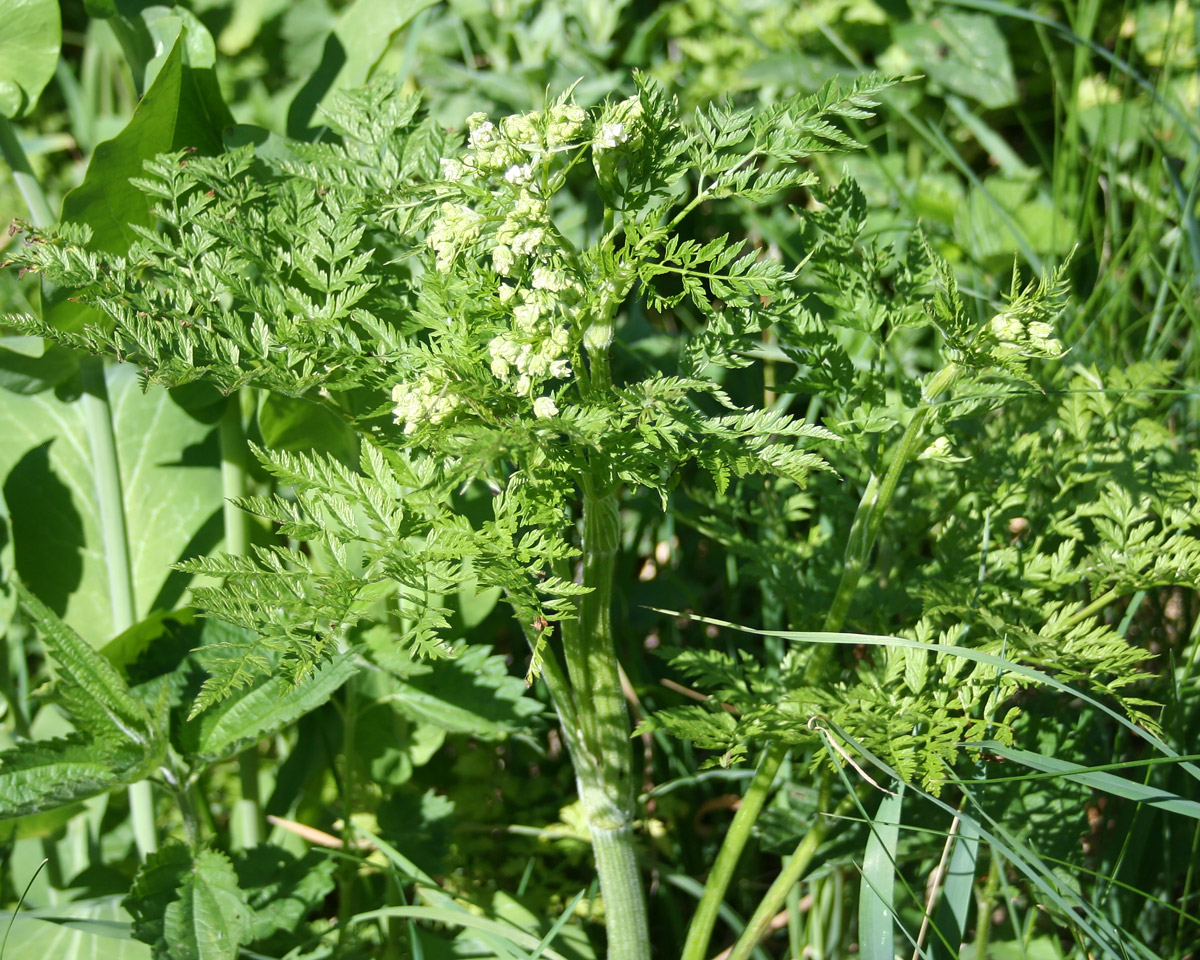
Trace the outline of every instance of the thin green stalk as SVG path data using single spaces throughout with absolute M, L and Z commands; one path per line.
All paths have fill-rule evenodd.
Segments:
M 828 834 L 837 817 L 842 816 L 854 806 L 857 797 L 853 793 L 840 803 L 832 816 L 819 815 L 767 892 L 728 956 L 728 960 L 746 960 L 767 931 L 774 916 L 778 913 L 790 890 L 806 873 L 817 851 Z
M 782 761 L 788 752 L 782 744 L 772 744 L 767 749 L 732 821 L 704 887 L 704 890 L 688 930 L 681 960 L 705 960 L 717 917 L 742 852 L 749 839 L 752 828 L 762 810 Z
M 338 947 L 346 947 L 351 917 L 354 913 L 353 888 L 357 870 L 357 860 L 354 855 L 356 838 L 352 822 L 356 784 L 356 769 L 357 755 L 355 746 L 358 705 L 358 693 L 356 677 L 351 676 L 344 688 L 346 694 L 343 715 L 343 745 L 342 750 L 344 763 L 342 784 L 343 804 L 343 859 L 338 869 L 339 900 L 338 913 Z
M 236 393 L 230 397 L 219 425 L 225 544 L 226 553 L 233 556 L 246 556 L 249 552 L 249 527 L 247 514 L 234 504 L 247 495 L 248 451 L 243 425 L 241 394 Z M 263 832 L 258 780 L 259 772 L 258 751 L 255 745 L 242 752 L 238 758 L 240 797 L 232 809 L 230 825 L 231 844 L 235 850 L 245 850 L 261 844 Z
M 122 486 L 110 405 L 103 362 L 99 358 L 87 357 L 80 364 L 83 389 L 81 400 L 93 463 L 93 474 L 100 517 L 103 549 L 108 575 L 113 635 L 122 633 L 136 623 L 136 607 Z M 142 859 L 157 850 L 156 818 L 151 783 L 142 780 L 127 788 L 135 841 Z
M 895 451 L 882 483 L 873 475 L 860 501 L 847 542 L 842 575 L 833 601 L 827 613 L 823 629 L 828 632 L 835 632 L 841 629 L 860 580 L 903 472 L 909 463 L 918 453 L 925 439 L 925 429 L 932 414 L 931 401 L 951 387 L 960 375 L 959 367 L 951 363 L 934 375 L 925 390 L 926 403 L 915 411 Z
M 0 114 L 0 153 L 12 171 L 13 178 L 29 211 L 31 220 L 36 227 L 43 228 L 51 226 L 56 220 L 40 183 L 33 172 L 26 155 L 17 138 L 15 129 L 6 117 Z

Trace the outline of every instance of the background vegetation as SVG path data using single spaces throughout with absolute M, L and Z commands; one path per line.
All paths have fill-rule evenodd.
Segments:
M 649 891 L 655 957 L 679 955 L 702 886 L 763 744 L 781 729 L 689 727 L 674 710 L 707 693 L 750 714 L 789 682 L 788 632 L 826 629 L 857 504 L 921 401 L 920 376 L 942 368 L 954 330 L 912 321 L 931 297 L 905 291 L 901 263 L 917 225 L 956 279 L 965 312 L 983 326 L 1030 276 L 1062 277 L 1054 335 L 1065 345 L 995 389 L 1004 406 L 980 398 L 938 415 L 940 446 L 909 466 L 842 627 L 863 634 L 981 644 L 1071 686 L 1003 690 L 985 715 L 1013 735 L 952 757 L 921 740 L 873 768 L 870 739 L 796 738 L 728 891 L 711 953 L 732 942 L 828 801 L 820 785 L 849 798 L 756 956 L 1191 957 L 1200 938 L 1197 758 L 1196 440 L 1200 263 L 1200 22 L 1187 2 L 719 2 L 203 0 L 173 9 L 111 0 L 62 7 L 61 52 L 36 3 L 0 2 L 7 21 L 30 29 L 0 33 L 0 110 L 12 174 L 0 179 L 0 220 L 88 224 L 95 249 L 119 255 L 154 218 L 130 181 L 155 154 L 192 148 L 208 156 L 252 142 L 263 156 L 285 156 L 290 142 L 338 140 L 325 115 L 338 93 L 372 80 L 420 94 L 437 127 L 460 130 L 470 114 L 523 114 L 570 88 L 585 108 L 634 94 L 637 69 L 678 97 L 684 117 L 722 97 L 762 107 L 871 70 L 912 78 L 885 91 L 877 114 L 845 120 L 863 150 L 806 159 L 824 183 L 858 182 L 863 224 L 843 237 L 846 274 L 804 278 L 837 332 L 836 345 L 766 332 L 740 355 L 753 362 L 714 374 L 735 402 L 787 412 L 855 438 L 804 486 L 755 475 L 733 477 L 727 492 L 684 470 L 664 512 L 657 493 L 630 489 L 623 502 L 614 612 L 631 713 L 647 722 L 633 742 L 641 796 L 638 848 Z M 228 400 L 194 385 L 143 391 L 136 372 L 13 330 L 0 343 L 0 559 L 4 746 L 68 735 L 88 713 L 69 693 L 73 671 L 101 668 L 73 645 L 76 631 L 132 689 L 169 688 L 172 749 L 189 758 L 190 782 L 150 785 L 137 755 L 106 756 L 97 783 L 119 766 L 121 787 L 59 804 L 47 788 L 35 803 L 4 786 L 2 901 L 16 911 L 4 957 L 237 956 L 237 945 L 180 947 L 171 926 L 190 855 L 173 860 L 169 840 L 203 835 L 205 893 L 238 923 L 242 957 L 604 956 L 603 911 L 572 773 L 543 683 L 523 684 L 530 653 L 498 590 L 459 589 L 447 599 L 459 658 L 432 664 L 394 655 L 389 624 L 364 625 L 353 638 L 375 666 L 347 684 L 336 663 L 290 700 L 283 679 L 262 687 L 253 722 L 188 723 L 210 645 L 237 641 L 235 626 L 194 616 L 191 591 L 208 583 L 171 565 L 275 542 L 319 559 L 321 550 L 225 505 L 225 498 L 288 490 L 249 456 L 246 439 L 274 452 L 315 450 L 354 466 L 360 442 L 345 420 L 312 400 L 245 391 Z M 771 203 L 709 202 L 680 231 L 704 243 L 727 232 L 796 265 L 815 244 L 789 205 L 820 213 L 816 192 L 797 186 Z M 668 289 L 666 302 L 636 294 L 623 306 L 618 375 L 676 367 L 675 336 L 699 337 L 712 318 Z M 830 658 L 829 676 L 853 676 L 879 695 L 829 705 L 886 725 L 922 692 L 924 667 L 859 643 Z M 14 269 L 0 272 L 0 314 L 33 314 L 76 332 L 87 315 L 70 294 Z M 555 219 L 569 230 L 597 215 L 595 188 L 582 180 L 559 193 Z M 921 929 L 937 901 L 956 914 L 963 947 Z M 863 783 L 910 784 L 902 804 Z M 412 901 L 416 884 L 443 898 Z M 138 866 L 158 846 L 157 872 Z M 34 599 L 18 605 L 16 577 Z

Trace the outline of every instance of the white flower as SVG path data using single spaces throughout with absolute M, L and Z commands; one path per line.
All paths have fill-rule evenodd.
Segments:
M 555 292 L 560 292 L 570 289 L 575 285 L 564 270 L 540 265 L 533 269 L 531 279 L 532 288 Z
M 511 184 L 521 184 L 531 180 L 533 173 L 533 167 L 529 162 L 524 164 L 512 164 L 505 172 L 504 179 Z
M 468 138 L 469 147 L 477 148 L 491 143 L 495 135 L 495 129 L 494 124 L 487 120 L 484 113 L 475 113 L 467 118 L 467 124 L 470 131 Z
M 549 377 L 556 379 L 565 379 L 571 375 L 571 369 L 569 361 L 564 358 L 560 358 L 551 362 L 548 371 Z
M 465 167 L 461 162 L 455 159 L 441 158 L 440 165 L 442 179 L 451 182 L 459 181 L 465 175 Z
M 551 397 L 540 397 L 534 400 L 533 409 L 536 418 L 552 418 L 558 414 L 559 409 Z
M 536 251 L 545 239 L 545 230 L 540 227 L 533 227 L 514 236 L 511 244 L 513 252 L 519 255 L 529 255 Z
M 593 139 L 593 145 L 595 149 L 614 149 L 619 145 L 628 141 L 629 135 L 625 124 L 621 122 L 610 122 L 603 125 Z
M 493 269 L 498 273 L 507 275 L 512 273 L 515 262 L 512 249 L 508 246 L 503 244 L 499 244 L 492 250 L 492 257 Z

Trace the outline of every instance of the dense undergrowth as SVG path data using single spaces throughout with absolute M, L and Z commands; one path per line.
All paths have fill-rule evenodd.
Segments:
M 920 2 L 589 3 L 208 0 L 179 8 L 102 1 L 64 10 L 42 0 L 0 0 L 0 147 L 12 176 L 0 181 L 0 218 L 15 224 L 0 248 L 0 406 L 0 611 L 4 754 L 0 754 L 1 899 L 15 914 L 3 957 L 712 957 L 1137 957 L 1185 960 L 1200 938 L 1197 730 L 1197 336 L 1200 22 L 1187 4 Z

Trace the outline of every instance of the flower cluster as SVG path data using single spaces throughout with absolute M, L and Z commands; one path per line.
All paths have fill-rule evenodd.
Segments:
M 491 373 L 520 397 L 532 398 L 533 414 L 541 419 L 556 416 L 560 410 L 552 397 L 538 396 L 545 381 L 570 377 L 575 317 L 585 293 L 573 254 L 552 223 L 546 197 L 555 187 L 550 175 L 556 154 L 592 145 L 593 152 L 629 142 L 641 109 L 635 98 L 604 109 L 604 131 L 592 130 L 586 111 L 565 96 L 547 108 L 494 121 L 480 112 L 467 118 L 467 147 L 458 158 L 441 159 L 442 203 L 425 242 L 435 253 L 435 268 L 440 271 L 450 270 L 459 256 L 472 245 L 481 254 L 490 249 L 490 266 L 500 278 L 497 297 L 508 322 L 488 343 Z M 423 422 L 440 422 L 460 404 L 453 394 L 424 376 L 415 382 L 398 385 L 393 392 L 396 420 L 410 434 Z
M 998 358 L 1019 357 L 1056 358 L 1064 353 L 1061 342 L 1055 337 L 1052 325 L 1043 321 L 1034 320 L 1027 322 L 1014 312 L 1002 312 L 991 319 L 988 329 L 995 341 L 991 353 Z
M 594 153 L 614 150 L 624 145 L 635 145 L 640 141 L 643 109 L 640 99 L 635 96 L 613 104 L 606 106 L 595 126 L 592 143 Z
M 426 239 L 426 244 L 435 251 L 437 269 L 441 271 L 447 270 L 455 257 L 461 249 L 478 240 L 484 217 L 465 205 L 446 202 L 441 205 L 441 216 L 435 220 Z
M 566 292 L 576 299 L 582 291 L 577 283 L 566 280 L 564 271 L 549 271 L 560 290 L 552 290 L 545 287 L 523 290 L 518 294 L 515 287 L 503 286 L 500 295 L 503 300 L 519 300 L 512 310 L 512 327 L 490 340 L 491 371 L 497 379 L 511 384 L 518 396 L 529 396 L 536 383 L 546 379 L 561 379 L 570 376 L 571 369 L 568 357 L 570 349 L 569 307 L 559 298 Z
M 450 391 L 448 382 L 436 383 L 425 373 L 413 382 L 396 384 L 393 388 L 391 397 L 395 405 L 393 409 L 394 423 L 403 424 L 404 434 L 412 434 L 418 426 L 427 423 L 441 423 L 461 405 L 460 399 Z

